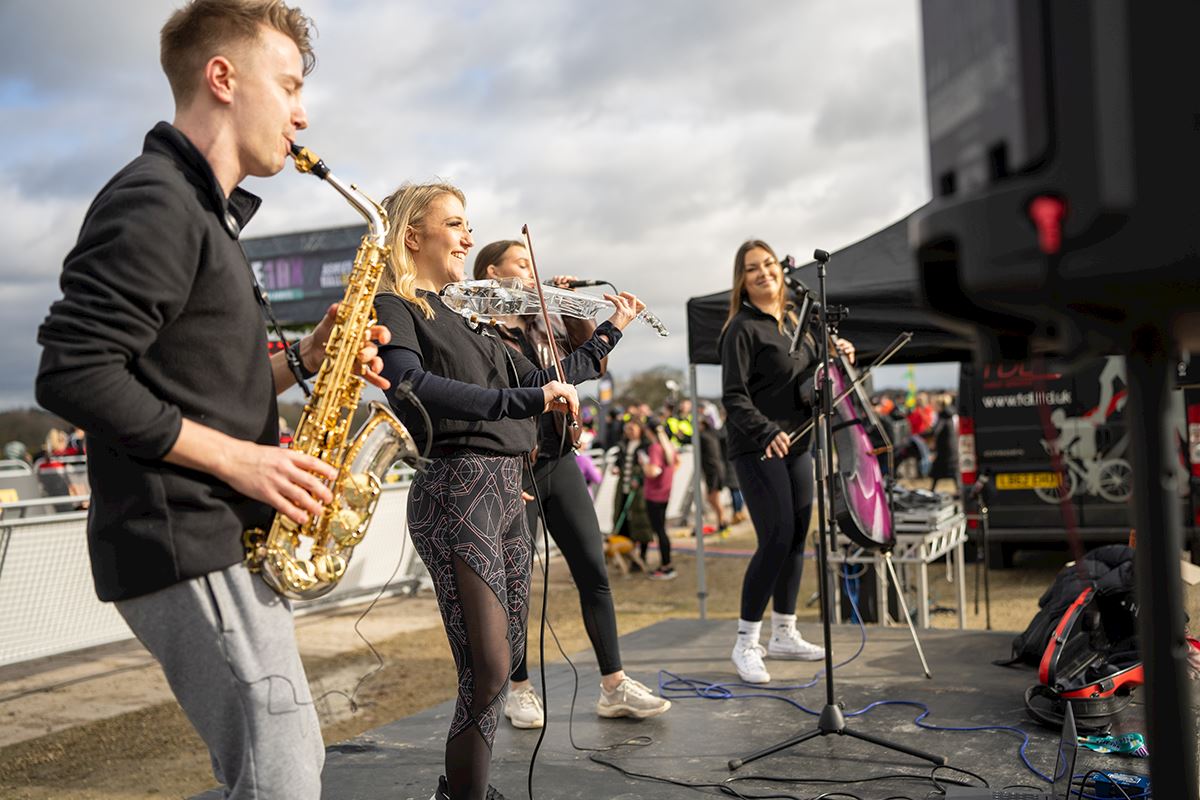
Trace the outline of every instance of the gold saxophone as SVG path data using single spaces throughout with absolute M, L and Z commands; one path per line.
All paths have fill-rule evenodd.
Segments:
M 295 600 L 315 599 L 329 593 L 345 574 L 354 547 L 363 540 L 380 495 L 382 476 L 398 458 L 414 462 L 419 456 L 411 435 L 385 404 L 371 402 L 372 415 L 351 439 L 348 430 L 365 382 L 357 373 L 358 357 L 366 332 L 375 323 L 373 301 L 390 250 L 385 243 L 388 226 L 385 210 L 355 187 L 343 184 L 307 149 L 292 145 L 292 156 L 298 171 L 313 174 L 329 183 L 367 220 L 368 228 L 359 249 L 325 349 L 325 356 L 290 446 L 336 467 L 337 475 L 329 487 L 334 497 L 321 514 L 300 525 L 278 512 L 268 533 L 256 528 L 243 533 L 247 564 L 279 594 Z

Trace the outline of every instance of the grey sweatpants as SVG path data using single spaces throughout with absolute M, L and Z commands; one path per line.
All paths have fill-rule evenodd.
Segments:
M 116 603 L 117 609 L 136 635 L 160 663 L 177 700 L 208 747 L 216 779 L 226 787 L 225 797 L 237 800 L 319 800 L 324 751 L 320 727 L 296 644 L 290 604 L 267 586 L 263 580 L 240 564 L 145 595 Z

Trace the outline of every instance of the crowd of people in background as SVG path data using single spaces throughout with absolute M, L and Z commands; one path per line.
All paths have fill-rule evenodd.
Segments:
M 658 580 L 676 577 L 669 558 L 665 519 L 666 501 L 670 494 L 681 447 L 701 438 L 701 469 L 706 507 L 713 517 L 712 533 L 727 535 L 730 526 L 748 519 L 741 490 L 728 458 L 724 408 L 704 402 L 698 423 L 694 418 L 691 399 L 667 399 L 658 410 L 640 401 L 610 407 L 602 418 L 592 406 L 582 406 L 581 419 L 583 431 L 576 459 L 591 495 L 595 497 L 603 476 L 587 450 L 620 448 L 618 459 L 621 480 L 614 516 L 614 532 L 632 539 L 641 558 L 632 559 L 634 569 L 643 569 L 648 548 L 656 539 L 660 552 L 668 556 L 646 574 Z M 955 400 L 953 393 L 908 392 L 902 390 L 877 392 L 871 399 L 895 447 L 895 462 L 901 475 L 929 481 L 929 488 L 956 492 L 959 476 Z M 64 467 L 71 458 L 87 454 L 84 430 L 51 428 L 37 451 L 18 440 L 6 442 L 0 450 L 4 459 L 29 464 L 45 483 L 46 496 L 73 494 L 73 485 L 64 476 Z M 281 445 L 290 444 L 291 430 L 281 418 Z M 630 451 L 637 457 L 625 458 Z
M 22 465 L 31 469 L 37 477 L 43 498 L 87 496 L 88 488 L 83 458 L 86 454 L 86 436 L 82 429 L 76 427 L 69 431 L 52 426 L 47 432 L 40 448 L 32 452 L 22 440 L 7 441 L 0 450 L 0 455 L 5 461 Z M 61 510 L 71 510 L 76 506 L 66 506 Z M 86 508 L 86 501 L 77 507 Z
M 668 399 L 657 409 L 641 401 L 610 407 L 602 417 L 586 405 L 582 414 L 585 429 L 577 459 L 594 497 L 602 476 L 586 450 L 617 448 L 615 472 L 619 479 L 613 511 L 613 534 L 633 541 L 632 570 L 644 570 L 650 579 L 669 580 L 677 574 L 672 564 L 665 515 L 681 447 L 700 439 L 700 463 L 706 511 L 711 520 L 704 530 L 721 537 L 728 535 L 731 526 L 748 519 L 744 501 L 735 470 L 729 462 L 724 409 L 713 403 L 702 403 L 700 415 L 694 415 L 690 399 Z M 928 480 L 928 488 L 955 494 L 959 482 L 956 410 L 954 394 L 902 391 L 881 391 L 871 398 L 894 446 L 896 470 L 918 489 Z M 659 551 L 659 563 L 649 566 L 646 561 L 651 546 L 656 543 Z
M 927 391 L 916 392 L 880 392 L 872 398 L 876 411 L 884 421 L 895 450 L 895 461 L 898 471 L 908 462 L 913 462 L 913 478 L 930 479 L 929 489 L 934 490 L 944 481 L 952 481 L 953 487 L 942 486 L 942 490 L 959 492 L 958 437 L 955 398 L 951 392 L 936 393 L 932 397 Z

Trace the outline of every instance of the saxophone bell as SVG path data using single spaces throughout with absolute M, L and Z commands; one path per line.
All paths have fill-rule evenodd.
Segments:
M 371 403 L 372 415 L 352 437 L 349 426 L 365 383 L 357 373 L 357 354 L 366 333 L 374 323 L 374 298 L 390 251 L 386 245 L 387 222 L 378 204 L 355 188 L 344 185 L 318 157 L 293 142 L 291 153 L 298 171 L 314 174 L 335 188 L 366 220 L 369 228 L 360 245 L 338 311 L 338 321 L 326 344 L 324 359 L 289 447 L 323 460 L 338 471 L 329 487 L 334 497 L 321 514 L 300 525 L 277 512 L 268 532 L 253 528 L 243 534 L 247 565 L 278 593 L 294 600 L 316 599 L 332 591 L 346 573 L 353 550 L 364 538 L 381 494 L 383 475 L 397 459 L 416 465 L 419 455 L 412 437 L 398 418 L 384 404 Z

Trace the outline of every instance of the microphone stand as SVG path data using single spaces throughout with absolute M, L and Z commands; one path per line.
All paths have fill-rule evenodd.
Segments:
M 842 704 L 836 700 L 831 635 L 831 619 L 828 556 L 829 548 L 836 546 L 836 531 L 831 524 L 827 511 L 832 508 L 833 485 L 831 479 L 834 467 L 832 445 L 832 381 L 830 372 L 828 307 L 826 300 L 826 265 L 830 256 L 825 250 L 815 250 L 814 257 L 818 263 L 819 319 L 819 356 L 824 367 L 818 391 L 822 416 L 818 428 L 816 465 L 818 522 L 818 586 L 824 637 L 826 702 L 815 728 L 741 758 L 731 759 L 727 764 L 731 772 L 746 764 L 814 738 L 833 734 L 850 737 L 922 759 L 937 765 L 946 765 L 947 759 L 943 756 L 931 754 L 847 727 Z

